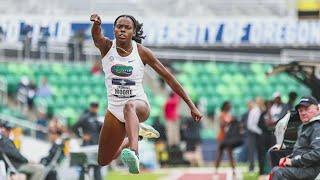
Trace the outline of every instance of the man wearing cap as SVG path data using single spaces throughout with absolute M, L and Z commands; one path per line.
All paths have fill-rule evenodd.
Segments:
M 299 127 L 297 140 L 294 146 L 292 154 L 286 157 L 280 159 L 278 167 L 273 168 L 271 172 L 273 180 L 284 179 L 315 179 L 320 172 L 320 114 L 318 102 L 314 97 L 303 97 L 300 101 L 295 107 L 299 114 L 300 120 L 302 121 L 302 125 Z
M 15 168 L 18 172 L 30 175 L 30 180 L 37 180 L 44 175 L 44 168 L 42 165 L 30 162 L 22 155 L 16 147 L 13 142 L 9 137 L 10 131 L 12 127 L 7 121 L 6 123 L 2 124 L 2 126 L 0 136 L 0 160 L 4 160 L 6 164 L 7 167 L 12 166 L 11 168 Z
M 8 122 L 3 122 L 5 123 L 1 123 L 0 126 L 0 134 L 7 138 L 11 137 L 10 136 L 11 131 L 13 127 L 13 125 Z
M 78 121 L 73 127 L 74 132 L 80 137 L 82 137 L 83 141 L 83 146 L 92 145 L 98 145 L 99 133 L 102 126 L 102 123 L 98 121 L 98 111 L 99 107 L 98 103 L 94 102 L 93 101 L 90 105 L 89 109 L 85 110 L 83 114 L 80 117 Z

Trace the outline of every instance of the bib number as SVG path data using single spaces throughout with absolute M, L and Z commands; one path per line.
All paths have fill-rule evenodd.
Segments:
M 112 94 L 117 97 L 122 98 L 129 98 L 137 96 L 134 94 L 135 82 L 131 80 L 125 79 L 112 79 Z

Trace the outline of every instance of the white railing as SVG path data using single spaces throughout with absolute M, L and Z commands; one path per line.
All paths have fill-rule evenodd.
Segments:
M 286 62 L 297 61 L 315 62 L 316 62 L 320 63 L 320 51 L 318 50 L 299 50 L 289 49 L 285 49 L 281 51 L 281 57 L 282 61 Z
M 279 54 L 255 53 L 230 52 L 203 50 L 176 49 L 172 48 L 164 49 L 166 48 L 151 48 L 157 57 L 161 59 L 188 60 L 224 61 L 239 62 L 252 62 L 265 63 L 282 64 L 296 61 L 319 62 L 320 58 L 320 51 L 314 50 L 298 50 L 286 49 L 282 50 Z M 69 61 L 69 51 L 66 43 L 62 43 L 50 42 L 48 46 L 48 59 L 38 59 L 34 61 L 62 61 L 66 62 Z M 8 50 L 12 51 L 14 55 L 11 59 L 22 59 L 22 49 L 21 44 L 8 44 L 0 43 L 0 61 L 8 59 L 5 55 L 4 50 Z M 101 58 L 98 50 L 91 41 L 85 41 L 83 48 L 83 53 L 86 57 L 87 62 L 92 62 Z M 33 46 L 32 51 L 34 52 L 38 49 Z M 77 58 L 73 61 L 77 62 L 80 60 Z M 76 57 L 80 57 L 79 53 Z M 60 58 L 56 57 L 58 54 Z M 24 58 L 27 60 L 30 58 Z
M 168 59 L 183 60 L 191 60 L 222 61 L 243 62 L 251 62 L 266 63 L 270 63 L 279 64 L 281 60 L 279 55 L 262 54 L 254 53 L 250 53 L 228 52 L 218 52 L 199 50 L 175 50 L 163 49 L 159 50 L 155 49 L 154 51 L 157 57 L 162 58 Z
M 18 118 L 8 115 L 0 113 L 0 119 L 4 120 L 13 124 L 17 127 L 21 127 L 21 128 L 30 130 L 31 134 L 31 136 L 35 138 L 36 136 L 36 131 L 41 131 L 45 133 L 49 132 L 48 131 L 48 129 L 44 127 L 42 127 L 34 123 L 27 120 Z
M 171 48 L 172 49 L 167 49 L 151 48 L 155 54 L 159 58 L 181 60 L 199 60 L 222 61 L 247 62 L 253 62 L 270 63 L 280 63 L 281 59 L 279 55 L 261 54 L 246 53 L 224 52 L 215 52 L 208 50 L 179 50 Z M 67 62 L 69 54 L 67 44 L 63 43 L 50 43 L 48 46 L 48 59 L 39 59 L 34 61 L 46 61 L 48 60 L 53 61 L 57 60 Z M 83 54 L 85 55 L 88 62 L 92 62 L 101 58 L 98 49 L 90 42 L 86 42 L 83 47 Z M 22 59 L 21 52 L 21 46 L 17 44 L 18 45 L 5 46 L 3 43 L 0 47 L 0 56 L 3 60 L 8 59 L 4 55 L 4 49 L 14 51 L 16 51 L 14 58 L 18 59 Z M 63 57 L 59 59 L 55 57 L 56 53 Z M 32 51 L 36 51 L 36 47 L 32 47 Z M 77 58 L 73 61 L 80 61 Z M 25 58 L 26 61 L 30 58 Z

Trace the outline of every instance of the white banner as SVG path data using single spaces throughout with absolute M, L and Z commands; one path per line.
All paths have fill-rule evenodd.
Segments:
M 219 20 L 215 19 L 177 19 L 163 20 L 147 18 L 139 21 L 144 22 L 144 32 L 146 36 L 144 43 L 155 46 L 159 45 L 190 46 L 241 46 L 245 45 L 258 46 L 316 46 L 320 45 L 320 21 L 314 21 L 308 20 L 300 21 L 293 19 L 223 19 Z M 90 32 L 91 22 L 86 18 L 73 17 L 53 18 L 32 17 L 18 18 L 7 16 L 5 17 L 0 17 L 0 26 L 2 29 L 5 42 L 16 42 L 21 41 L 26 32 L 30 34 L 33 42 L 37 42 L 40 37 L 45 34 L 50 41 L 67 42 L 73 34 L 80 30 L 85 31 L 87 39 L 90 39 Z M 103 21 L 103 30 L 105 35 L 110 38 L 113 38 L 113 20 L 109 18 Z

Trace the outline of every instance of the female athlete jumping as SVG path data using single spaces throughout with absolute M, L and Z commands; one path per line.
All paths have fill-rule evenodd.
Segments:
M 149 49 L 140 44 L 142 39 L 144 38 L 141 24 L 133 17 L 129 15 L 122 15 L 116 18 L 114 25 L 114 31 L 115 39 L 111 40 L 103 36 L 101 29 L 101 19 L 97 14 L 93 14 L 90 19 L 93 23 L 92 30 L 92 37 L 95 45 L 100 51 L 102 58 L 102 67 L 105 74 L 105 84 L 108 90 L 108 109 L 105 117 L 104 124 L 100 133 L 98 156 L 98 163 L 103 166 L 107 165 L 121 154 L 121 158 L 124 163 L 129 166 L 129 173 L 139 173 L 138 143 L 139 129 L 139 123 L 146 121 L 149 116 L 150 110 L 150 106 L 146 95 L 143 89 L 142 81 L 144 73 L 144 69 L 146 64 L 150 66 L 160 75 L 161 75 L 168 84 L 186 103 L 190 109 L 191 114 L 195 121 L 199 121 L 202 116 L 176 79 L 161 63 L 153 54 Z

